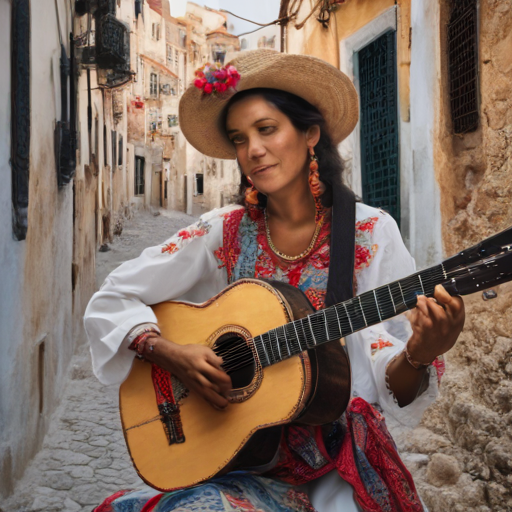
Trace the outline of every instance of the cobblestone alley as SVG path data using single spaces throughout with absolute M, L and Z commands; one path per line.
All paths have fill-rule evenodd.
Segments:
M 54 415 L 42 449 L 32 462 L 9 501 L 0 505 L 0 512 L 89 512 L 107 496 L 123 488 L 143 487 L 143 483 L 137 475 L 130 461 L 122 434 L 118 409 L 118 386 L 102 386 L 92 374 L 88 346 L 82 345 L 74 356 L 66 388 L 63 392 L 61 403 Z M 139 213 L 125 223 L 123 232 L 110 246 L 110 251 L 97 253 L 97 281 L 98 287 L 107 275 L 124 261 L 138 256 L 145 247 L 160 243 L 179 229 L 192 223 L 196 219 L 179 212 L 162 211 L 160 215 L 154 216 L 146 212 Z

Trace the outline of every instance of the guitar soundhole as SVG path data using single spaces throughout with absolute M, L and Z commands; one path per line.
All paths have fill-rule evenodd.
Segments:
M 231 377 L 233 390 L 242 389 L 248 387 L 254 379 L 256 368 L 254 357 L 251 349 L 243 337 L 235 333 L 228 332 L 222 335 L 217 341 L 213 349 L 218 356 L 222 357 L 223 361 L 223 367 L 226 372 Z

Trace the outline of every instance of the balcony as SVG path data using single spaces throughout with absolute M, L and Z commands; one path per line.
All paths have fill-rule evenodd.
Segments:
M 99 18 L 96 33 L 96 60 L 97 64 L 100 69 L 111 69 L 118 68 L 129 69 L 129 40 L 127 28 L 111 14 L 107 14 Z

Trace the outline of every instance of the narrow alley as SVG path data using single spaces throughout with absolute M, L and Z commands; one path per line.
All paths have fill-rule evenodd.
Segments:
M 49 431 L 45 438 L 42 449 L 30 465 L 11 498 L 0 506 L 1 512 L 89 512 L 106 497 L 121 489 L 140 488 L 144 485 L 132 466 L 123 437 L 118 410 L 118 386 L 102 386 L 92 373 L 88 345 L 82 345 L 75 354 L 60 403 L 52 418 Z M 196 219 L 180 212 L 163 211 L 156 216 L 146 212 L 136 213 L 134 217 L 125 223 L 123 231 L 109 247 L 110 251 L 97 253 L 97 285 L 99 286 L 107 275 L 124 261 L 134 258 L 146 247 L 160 243 L 179 229 L 193 223 Z

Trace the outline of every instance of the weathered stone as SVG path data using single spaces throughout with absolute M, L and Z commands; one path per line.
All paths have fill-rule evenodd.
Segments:
M 425 428 L 420 427 L 415 429 L 407 436 L 402 449 L 409 452 L 414 452 L 426 454 L 430 454 L 438 452 L 444 448 L 448 447 L 451 443 L 447 438 L 438 435 Z
M 434 486 L 439 487 L 446 485 L 452 485 L 456 484 L 462 472 L 458 461 L 453 457 L 443 454 L 438 453 L 433 455 L 432 456 L 427 467 L 427 481 Z
M 485 458 L 488 465 L 495 467 L 501 472 L 506 474 L 510 474 L 512 470 L 512 443 L 510 439 L 502 438 L 500 439 L 494 440 L 488 443 L 485 450 Z

